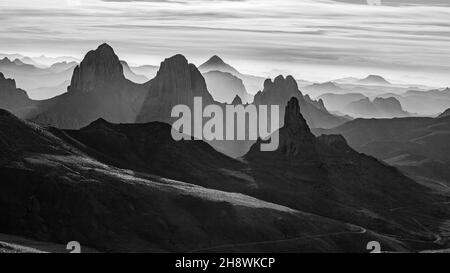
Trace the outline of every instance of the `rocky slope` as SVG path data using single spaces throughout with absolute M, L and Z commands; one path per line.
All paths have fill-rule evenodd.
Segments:
M 440 113 L 439 118 L 449 117 L 450 115 L 450 108 L 448 109 L 441 114 Z
M 447 229 L 443 215 L 448 215 L 449 211 L 445 207 L 446 197 L 432 192 L 404 175 L 396 169 L 388 166 L 372 157 L 361 154 L 353 150 L 341 135 L 324 135 L 318 138 L 313 136 L 305 120 L 299 115 L 298 100 L 294 98 L 287 104 L 286 111 L 285 126 L 279 130 L 280 146 L 278 150 L 273 152 L 261 152 L 259 147 L 262 141 L 258 141 L 244 158 L 249 163 L 251 174 L 259 188 L 255 195 L 266 200 L 277 200 L 280 204 L 309 211 L 332 218 L 350 222 L 386 234 L 390 234 L 407 241 L 414 237 L 429 243 L 436 240 Z M 426 232 L 416 224 L 414 220 L 433 228 Z
M 117 240 L 133 236 L 136 223 L 143 221 L 157 230 L 161 230 L 142 218 L 136 202 L 151 202 L 148 206 L 174 208 L 173 213 L 186 220 L 185 214 L 172 205 L 174 196 L 168 188 L 179 185 L 179 180 L 190 183 L 187 188 L 206 197 L 227 195 L 227 203 L 242 195 L 222 193 L 222 191 L 241 193 L 270 203 L 309 213 L 313 219 L 319 214 L 339 224 L 350 223 L 355 227 L 338 232 L 332 222 L 322 222 L 318 227 L 327 229 L 330 233 L 319 231 L 320 237 L 319 243 L 308 240 L 311 227 L 292 227 L 291 219 L 283 220 L 283 227 L 289 231 L 282 243 L 277 241 L 278 235 L 270 236 L 268 240 L 261 240 L 253 236 L 248 238 L 231 236 L 232 246 L 223 238 L 211 243 L 203 243 L 202 239 L 185 247 L 184 237 L 174 237 L 174 245 L 161 247 L 159 239 L 168 233 L 159 233 L 145 239 L 152 242 L 157 241 L 158 250 L 191 249 L 202 251 L 276 251 L 281 249 L 292 251 L 318 250 L 339 251 L 343 249 L 362 252 L 368 239 L 382 240 L 384 248 L 391 250 L 413 250 L 445 248 L 445 222 L 449 215 L 445 196 L 434 193 L 405 176 L 396 169 L 388 166 L 373 158 L 356 152 L 349 146 L 344 138 L 338 135 L 314 137 L 302 115 L 299 100 L 294 98 L 287 103 L 285 111 L 284 127 L 280 129 L 280 145 L 278 150 L 273 152 L 260 152 L 258 141 L 242 160 L 233 160 L 220 154 L 203 142 L 195 141 L 174 142 L 170 136 L 170 126 L 161 123 L 113 125 L 101 119 L 81 130 L 56 130 L 42 131 L 52 139 L 49 152 L 47 136 L 42 144 L 42 136 L 27 132 L 23 129 L 11 128 L 5 132 L 19 132 L 15 135 L 4 137 L 2 143 L 12 143 L 19 136 L 31 135 L 19 144 L 0 146 L 5 148 L 20 147 L 27 153 L 11 152 L 0 153 L 7 155 L 27 156 L 29 162 L 46 166 L 64 166 L 56 169 L 43 169 L 47 174 L 62 175 L 71 181 L 87 181 L 81 185 L 88 188 L 92 199 L 97 201 L 97 193 L 102 192 L 100 202 L 104 206 L 113 199 L 120 209 L 110 208 L 114 213 L 108 214 L 108 222 L 123 225 L 125 220 L 115 218 L 117 211 L 136 216 L 136 222 L 125 224 L 125 234 L 113 229 Z M 190 201 L 181 205 L 191 214 L 211 206 L 208 202 L 203 205 Z M 267 217 L 263 209 L 258 216 L 241 215 L 259 223 L 259 229 L 274 231 L 256 218 Z M 156 182 L 164 193 L 157 192 L 153 195 L 147 195 L 148 189 L 136 181 L 142 181 L 148 188 Z M 213 229 L 217 229 L 217 225 L 212 225 L 210 229 L 203 229 L 200 238 L 210 238 Z M 219 221 L 208 211 L 201 214 L 202 221 Z M 113 194 L 101 185 L 104 178 L 114 190 Z M 164 214 L 173 211 L 164 209 L 158 217 L 177 222 Z M 139 229 L 139 241 L 131 241 L 133 246 L 137 242 L 147 245 L 140 236 L 146 232 Z M 104 244 L 109 238 L 99 237 L 94 247 Z M 230 235 L 231 223 L 220 222 Z M 104 227 L 101 221 L 88 216 L 97 226 Z M 198 225 L 196 221 L 184 223 L 184 228 Z M 121 203 L 132 204 L 136 211 L 130 211 Z M 124 187 L 116 178 L 136 187 Z M 107 244 L 114 249 L 125 242 L 115 245 L 109 240 Z M 293 235 L 300 229 L 307 235 Z M 231 233 L 237 231 L 244 226 L 236 226 Z M 223 229 L 212 238 L 220 238 Z M 153 203 L 159 201 L 163 196 L 167 202 Z M 145 203 L 140 203 L 139 208 L 146 208 Z M 206 188 L 192 187 L 192 183 Z M 237 209 L 241 206 L 233 203 L 233 207 Z M 11 158 L 6 158 L 4 162 L 11 162 Z M 31 151 L 37 158 L 28 155 Z
M 447 187 L 450 180 L 450 174 L 449 170 L 450 162 L 448 142 L 450 141 L 450 120 L 447 116 L 442 118 L 413 118 L 389 119 L 358 119 L 345 124 L 336 128 L 328 130 L 316 130 L 315 134 L 319 135 L 323 133 L 328 134 L 342 134 L 348 141 L 351 147 L 360 152 L 366 153 L 397 167 L 416 180 L 442 193 L 448 192 Z
M 0 224 L 0 232 L 30 237 L 42 241 L 65 244 L 69 241 L 76 240 L 83 246 L 89 246 L 101 251 L 122 252 L 181 252 L 190 251 L 207 252 L 226 247 L 228 251 L 236 251 L 245 246 L 265 250 L 257 247 L 258 243 L 271 244 L 270 250 L 276 252 L 292 251 L 315 252 L 329 251 L 338 252 L 342 251 L 359 252 L 365 251 L 364 242 L 377 239 L 389 249 L 405 250 L 404 246 L 396 240 L 384 237 L 358 227 L 250 197 L 246 195 L 215 190 L 135 171 L 114 167 L 91 156 L 93 146 L 106 148 L 109 156 L 123 156 L 128 153 L 115 154 L 113 146 L 99 144 L 91 146 L 78 142 L 68 141 L 68 137 L 58 138 L 65 133 L 56 129 L 50 130 L 25 122 L 2 110 L 0 114 L 0 126 L 5 129 L 0 132 L 0 213 L 2 217 Z M 120 125 L 103 125 L 97 122 L 80 135 L 97 130 L 106 133 L 112 130 L 112 140 L 124 141 L 126 137 L 120 137 Z M 147 130 L 158 132 L 165 125 L 149 123 Z M 349 244 L 339 241 L 344 238 L 358 243 Z M 178 164 L 182 159 L 175 158 L 170 164 Z M 155 147 L 162 140 L 156 136 Z M 166 153 L 177 152 L 174 147 Z M 137 148 L 141 139 L 134 142 Z M 135 132 L 126 127 L 125 132 Z

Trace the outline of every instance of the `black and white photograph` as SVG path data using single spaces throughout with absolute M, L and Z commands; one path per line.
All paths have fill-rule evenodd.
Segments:
M 134 253 L 179 255 L 169 265 L 174 269 L 209 271 L 214 267 L 269 268 L 281 262 L 276 254 L 383 253 L 450 253 L 450 0 L 9 0 L 0 0 L 0 256 L 18 253 Z M 208 260 L 209 254 L 222 254 L 224 259 Z M 230 262 L 226 256 L 242 254 Z M 188 259 L 194 254 L 205 259 Z

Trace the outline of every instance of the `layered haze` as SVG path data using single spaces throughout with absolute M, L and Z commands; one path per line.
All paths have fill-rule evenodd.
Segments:
M 81 59 L 84 52 L 104 41 L 113 44 L 119 55 L 131 64 L 158 64 L 167 56 L 182 53 L 195 63 L 200 64 L 210 56 L 217 54 L 234 64 L 241 72 L 264 76 L 275 76 L 281 73 L 293 75 L 297 78 L 320 81 L 352 76 L 360 78 L 369 74 L 379 74 L 395 82 L 405 82 L 440 87 L 450 85 L 448 74 L 450 70 L 450 6 L 442 1 L 385 1 L 379 6 L 367 5 L 365 1 L 289 0 L 272 1 L 266 0 L 222 1 L 188 0 L 166 1 L 126 1 L 72 0 L 66 1 L 44 0 L 35 5 L 33 1 L 19 0 L 0 0 L 0 22 L 3 26 L 0 32 L 0 53 L 18 53 L 34 56 L 45 54 L 49 56 L 69 55 Z

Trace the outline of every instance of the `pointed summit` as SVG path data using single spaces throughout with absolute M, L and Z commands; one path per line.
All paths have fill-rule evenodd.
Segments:
M 292 97 L 288 102 L 285 108 L 284 125 L 279 131 L 279 146 L 276 152 L 280 156 L 290 158 L 300 158 L 313 160 L 317 160 L 318 153 L 316 149 L 316 145 L 317 141 L 315 137 L 311 132 L 310 129 L 300 111 L 300 107 L 298 99 L 296 97 Z M 261 152 L 260 146 L 263 141 L 258 140 L 256 144 L 252 146 L 252 147 L 245 157 L 263 157 L 267 156 L 271 157 L 271 153 L 265 152 Z
M 199 70 L 203 73 L 209 72 L 212 71 L 219 71 L 229 73 L 233 75 L 238 77 L 242 74 L 230 65 L 224 62 L 223 59 L 216 55 L 214 55 L 207 61 L 201 65 L 199 66 Z
M 230 103 L 233 105 L 241 105 L 243 104 L 242 99 L 238 96 L 240 95 L 236 95 L 232 102 Z
M 6 64 L 10 64 L 11 62 L 11 61 L 8 57 L 4 57 L 4 58 L 0 60 L 0 63 Z
M 310 129 L 300 111 L 300 108 L 298 99 L 294 97 L 292 97 L 287 104 L 286 109 L 285 107 L 284 126 L 285 128 L 296 134 L 298 133 L 309 132 L 310 134 Z
M 226 64 L 219 56 L 215 55 L 211 57 L 205 64 L 212 65 L 226 65 Z
M 450 108 L 446 110 L 444 112 L 438 116 L 438 118 L 440 118 L 449 117 L 450 115 Z
M 112 48 L 108 44 L 104 43 L 95 50 L 88 52 L 81 63 L 74 70 L 70 86 L 68 87 L 69 92 L 77 91 L 82 92 L 92 92 L 100 88 L 113 85 L 120 81 L 124 81 L 123 69 L 119 59 Z

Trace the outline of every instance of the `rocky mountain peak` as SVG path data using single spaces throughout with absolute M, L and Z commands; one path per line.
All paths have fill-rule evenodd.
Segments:
M 179 54 L 166 59 L 161 63 L 160 68 L 156 76 L 150 83 L 150 89 L 145 100 L 140 113 L 137 118 L 137 122 L 166 121 L 170 118 L 170 112 L 173 106 L 179 104 L 192 105 L 195 97 L 202 97 L 204 105 L 213 103 L 214 101 L 207 89 L 206 83 L 202 75 L 195 65 L 189 64 L 186 58 Z
M 9 58 L 5 57 L 4 58 L 0 60 L 0 63 L 6 64 L 10 64 L 11 62 Z
M 298 95 L 300 94 L 297 83 L 293 77 L 288 75 L 285 79 L 285 77 L 281 75 L 279 75 L 272 81 L 271 79 L 267 79 L 264 83 L 264 88 L 263 93 L 268 92 L 274 92 L 292 95 Z
M 444 112 L 438 116 L 438 118 L 440 118 L 449 117 L 450 115 L 450 108 L 446 110 Z
M 213 65 L 225 65 L 225 63 L 219 56 L 215 55 L 211 57 L 206 63 L 206 64 Z
M 241 98 L 237 95 L 236 95 L 231 104 L 234 105 L 242 105 L 243 103 Z
M 111 85 L 124 80 L 123 69 L 119 59 L 112 48 L 107 43 L 101 45 L 95 50 L 88 52 L 81 63 L 74 70 L 69 91 L 92 92 L 99 88 Z

